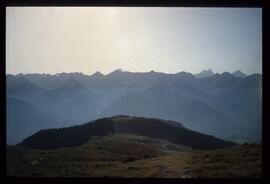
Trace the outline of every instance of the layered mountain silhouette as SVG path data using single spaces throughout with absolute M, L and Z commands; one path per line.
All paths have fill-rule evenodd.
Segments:
M 247 76 L 247 75 L 242 72 L 239 70 L 236 71 L 231 74 L 235 76 L 235 77 L 239 77 L 243 78 Z
M 43 111 L 30 103 L 25 101 L 14 98 L 7 98 L 7 102 L 6 106 L 7 114 L 6 119 L 7 117 L 7 131 L 6 131 L 9 145 L 10 144 L 15 144 L 19 142 L 23 139 L 31 134 L 32 134 L 41 129 L 51 127 L 57 127 L 57 121 L 56 121 L 51 117 Z
M 46 91 L 46 90 L 33 83 L 26 78 L 22 76 L 19 76 L 7 75 L 6 88 L 7 95 L 11 97 L 20 98 L 24 100 L 29 101 L 33 100 L 33 99 Z
M 199 78 L 210 77 L 214 75 L 213 71 L 210 69 L 206 70 L 204 70 L 199 73 L 195 74 L 195 77 Z
M 98 136 L 107 136 L 111 134 L 121 134 L 136 135 L 165 140 L 169 141 L 175 144 L 191 148 L 192 149 L 200 149 L 204 150 L 222 148 L 237 145 L 232 142 L 224 141 L 215 137 L 199 133 L 185 128 L 182 124 L 175 122 L 152 118 L 134 117 L 121 115 L 115 117 L 99 119 L 85 124 L 65 128 L 55 129 L 48 129 L 42 130 L 27 138 L 20 143 L 19 146 L 40 149 L 57 149 L 65 147 L 76 147 L 85 144 Z
M 33 104 L 45 111 L 49 113 L 55 115 L 53 116 L 58 122 L 62 122 L 62 124 L 71 125 L 75 122 L 84 122 L 90 119 L 98 113 L 97 111 L 99 107 L 94 93 L 89 89 L 88 89 L 74 78 L 70 77 L 71 78 L 66 79 L 62 85 L 57 88 L 48 91 L 37 97 L 33 102 Z
M 261 142 L 262 104 L 262 74 L 242 75 L 242 71 L 237 71 L 233 73 L 225 72 L 221 74 L 215 73 L 209 70 L 200 73 L 209 75 L 196 75 L 186 72 L 181 72 L 174 74 L 169 74 L 152 71 L 143 73 L 123 71 L 119 69 L 106 75 L 97 72 L 91 75 L 87 75 L 80 73 L 61 73 L 53 75 L 47 74 L 29 74 L 7 75 L 7 97 L 10 98 L 20 100 L 29 104 L 35 109 L 39 109 L 44 116 L 48 117 L 54 122 L 54 126 L 48 123 L 47 127 L 41 126 L 41 119 L 33 119 L 31 123 L 37 125 L 37 129 L 68 126 L 82 123 L 100 118 L 123 114 L 132 116 L 153 117 L 180 122 L 186 127 L 195 131 L 215 136 L 222 139 L 240 142 Z M 18 143 L 34 132 L 28 131 L 30 123 L 20 129 L 15 128 L 23 122 L 28 121 L 30 116 L 26 116 L 13 119 L 12 134 L 8 134 L 7 139 L 7 144 L 13 144 Z M 21 110 L 12 104 L 12 110 L 8 111 L 10 117 L 17 117 L 17 112 Z M 18 136 L 20 131 L 25 131 L 24 137 Z M 7 118 L 7 125 L 12 123 Z
M 98 78 L 103 78 L 104 76 L 105 75 L 100 72 L 98 71 L 96 72 L 92 75 L 90 76 L 93 78 L 100 79 Z

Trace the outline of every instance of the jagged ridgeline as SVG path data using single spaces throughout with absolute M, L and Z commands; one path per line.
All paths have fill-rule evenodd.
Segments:
M 89 122 L 85 124 L 68 127 L 67 128 L 47 129 L 41 130 L 19 143 L 20 146 L 38 149 L 55 149 L 67 147 L 75 147 L 86 143 L 94 137 L 99 136 L 103 136 L 120 133 L 137 135 L 166 140 L 176 144 L 185 146 L 194 149 L 198 149 L 207 150 L 227 147 L 235 145 L 235 143 L 222 140 L 213 136 L 207 135 L 190 130 L 186 128 L 177 122 L 153 118 L 133 117 L 120 115 L 108 118 L 104 118 Z
M 13 145 L 17 144 L 27 137 L 42 129 L 67 127 L 84 123 L 105 117 L 110 117 L 121 114 L 141 117 L 167 119 L 183 123 L 184 126 L 192 130 L 206 134 L 212 135 L 219 138 L 239 143 L 261 143 L 262 108 L 262 74 L 256 74 L 247 75 L 239 71 L 232 73 L 225 72 L 221 74 L 214 73 L 210 70 L 204 71 L 198 74 L 193 74 L 186 72 L 180 72 L 173 74 L 169 74 L 158 72 L 132 72 L 117 70 L 105 75 L 98 72 L 92 75 L 85 75 L 81 73 L 64 73 L 52 75 L 48 74 L 30 74 L 6 75 L 7 85 L 6 89 L 7 93 L 7 145 Z

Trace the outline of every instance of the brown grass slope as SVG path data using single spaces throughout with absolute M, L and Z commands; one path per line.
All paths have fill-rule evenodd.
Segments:
M 134 135 L 115 134 L 103 137 L 92 137 L 91 141 L 81 146 L 73 148 L 65 148 L 54 150 L 37 150 L 25 148 L 18 146 L 7 146 L 7 176 L 41 176 L 56 177 L 60 176 L 75 177 L 140 177 L 191 178 L 240 178 L 261 177 L 261 145 L 256 144 L 246 145 L 239 145 L 228 148 L 205 151 L 195 150 L 177 145 L 167 141 L 142 136 Z

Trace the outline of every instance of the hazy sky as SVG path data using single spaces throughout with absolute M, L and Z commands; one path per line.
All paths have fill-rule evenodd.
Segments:
M 6 11 L 6 55 L 6 67 L 7 73 L 48 73 L 53 74 L 61 72 L 81 72 L 89 74 L 99 71 L 105 74 L 119 68 L 123 70 L 143 72 L 153 70 L 168 73 L 176 73 L 182 71 L 196 73 L 209 68 L 218 73 L 226 71 L 232 72 L 239 69 L 248 74 L 255 73 L 262 73 L 262 8 L 167 8 L 157 7 L 153 8 L 141 7 L 15 7 L 8 7 Z

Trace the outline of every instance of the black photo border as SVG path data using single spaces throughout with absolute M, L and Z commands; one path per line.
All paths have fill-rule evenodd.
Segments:
M 1 7 L 0 11 L 1 23 L 0 27 L 1 31 L 1 40 L 0 81 L 1 112 L 0 131 L 0 146 L 1 150 L 0 155 L 0 171 L 1 183 L 47 183 L 93 183 L 97 184 L 102 183 L 115 183 L 119 184 L 126 183 L 130 183 L 134 184 L 141 183 L 197 183 L 216 183 L 214 184 L 223 183 L 267 183 L 269 159 L 270 155 L 268 151 L 269 141 L 268 132 L 269 122 L 267 118 L 267 106 L 270 93 L 268 89 L 267 83 L 270 85 L 268 78 L 267 66 L 270 61 L 268 56 L 267 56 L 270 50 L 267 46 L 269 28 L 267 24 L 267 11 L 266 4 L 267 0 L 263 2 L 260 0 L 181 0 L 104 0 L 2 0 L 0 3 Z M 147 178 L 143 179 L 135 178 L 130 178 L 126 179 L 122 178 L 87 178 L 61 177 L 57 178 L 43 177 L 10 177 L 6 176 L 6 76 L 5 64 L 6 62 L 6 7 L 13 7 L 11 6 L 18 7 L 29 6 L 33 7 L 48 6 L 59 6 L 63 7 L 72 6 L 99 6 L 140 7 L 233 7 L 239 8 L 244 7 L 248 7 L 252 8 L 255 7 L 262 8 L 263 16 L 263 86 L 263 103 L 262 148 L 262 177 L 257 179 L 187 179 L 161 179 Z

